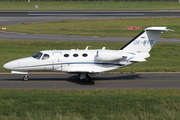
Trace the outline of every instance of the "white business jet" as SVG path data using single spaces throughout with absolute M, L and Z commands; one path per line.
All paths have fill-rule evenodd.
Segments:
M 88 83 L 91 79 L 91 75 L 97 74 L 101 72 L 108 71 L 121 68 L 132 64 L 137 62 L 141 62 L 146 61 L 146 58 L 150 57 L 150 56 L 149 52 L 163 32 L 164 31 L 173 31 L 169 29 L 166 29 L 166 27 L 148 27 L 123 47 L 119 50 L 108 50 L 104 47 L 101 49 L 92 50 L 88 50 L 88 45 L 85 50 L 74 50 L 76 49 L 69 50 L 49 50 L 41 51 L 29 57 L 19 59 L 6 63 L 3 67 L 8 70 L 11 70 L 11 73 L 24 74 L 23 80 L 28 82 L 28 72 L 31 71 L 60 71 L 77 74 L 81 77 L 79 78 L 83 80 Z

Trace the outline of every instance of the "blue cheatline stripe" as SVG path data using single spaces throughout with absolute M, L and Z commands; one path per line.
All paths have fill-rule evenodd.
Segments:
M 109 65 L 114 65 L 123 66 L 125 64 L 120 64 L 108 63 L 100 63 L 88 62 L 75 62 L 71 63 L 61 63 L 64 64 L 96 64 Z
M 106 65 L 111 65 L 120 66 L 124 66 L 124 64 L 120 64 L 106 63 L 101 63 L 87 62 L 73 62 L 69 63 L 62 63 L 62 65 L 69 64 L 93 64 Z M 61 63 L 57 63 L 55 64 L 49 64 L 37 65 L 29 66 L 15 67 L 13 68 L 22 68 L 31 67 L 35 67 L 48 66 L 57 65 L 61 65 Z
M 35 67 L 46 66 L 50 66 L 54 64 L 42 64 L 44 65 L 38 65 L 28 66 L 16 67 L 13 68 L 22 68 L 31 67 Z

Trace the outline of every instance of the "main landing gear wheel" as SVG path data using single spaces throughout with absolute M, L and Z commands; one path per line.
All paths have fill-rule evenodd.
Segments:
M 28 81 L 29 78 L 27 74 L 25 75 L 24 75 L 23 79 L 24 81 Z
M 91 77 L 87 74 L 85 80 L 84 78 L 84 82 L 90 82 L 91 81 Z

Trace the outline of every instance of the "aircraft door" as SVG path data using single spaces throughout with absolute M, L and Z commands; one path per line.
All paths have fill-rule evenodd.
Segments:
M 56 70 L 61 71 L 62 69 L 62 63 L 61 54 L 62 56 L 61 52 L 54 52 L 53 55 L 53 69 Z

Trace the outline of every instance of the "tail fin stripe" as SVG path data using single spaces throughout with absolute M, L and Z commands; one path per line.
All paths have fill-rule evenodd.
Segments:
M 135 37 L 124 46 L 119 50 L 122 50 L 131 43 L 135 40 L 137 39 L 135 38 L 137 38 L 145 32 L 146 31 L 143 31 Z

